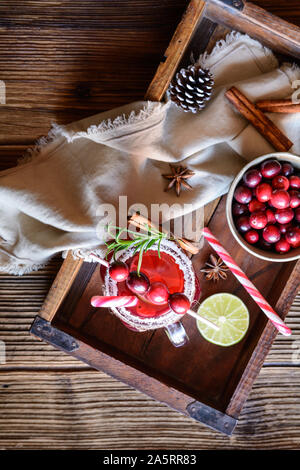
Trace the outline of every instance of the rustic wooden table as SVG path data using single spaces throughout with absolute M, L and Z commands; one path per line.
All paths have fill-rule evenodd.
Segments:
M 22 278 L 5 275 L 0 276 L 0 339 L 6 343 L 6 364 L 0 365 L 0 449 L 259 449 L 300 449 L 300 296 L 296 299 L 286 322 L 294 330 L 292 338 L 277 337 L 242 414 L 241 419 L 233 436 L 226 437 L 204 427 L 135 391 L 107 376 L 92 369 L 30 336 L 28 330 L 61 264 L 61 259 L 57 257 L 51 261 L 45 269 Z M 33 1 L 14 0 L 13 6 L 10 1 L 2 1 L 0 8 L 0 43 L 1 79 L 6 83 L 7 105 L 1 105 L 0 138 L 0 170 L 13 166 L 24 150 L 40 136 L 46 134 L 52 122 L 66 123 L 142 97 L 151 79 L 185 7 L 188 0 L 117 0 L 113 2 L 93 0 Z M 299 0 L 261 0 L 254 2 L 287 20 L 300 25 L 300 11 Z

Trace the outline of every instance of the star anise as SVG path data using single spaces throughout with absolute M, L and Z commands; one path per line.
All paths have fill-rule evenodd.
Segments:
M 226 280 L 227 279 L 227 275 L 226 271 L 230 270 L 229 269 L 223 262 L 220 258 L 216 258 L 212 253 L 209 258 L 211 262 L 207 262 L 205 265 L 206 268 L 199 270 L 207 275 L 204 277 L 208 280 L 218 281 L 220 279 Z
M 176 166 L 169 164 L 172 174 L 163 174 L 162 176 L 170 181 L 165 191 L 167 191 L 174 187 L 177 196 L 179 196 L 182 188 L 182 186 L 187 189 L 191 191 L 192 187 L 186 180 L 192 177 L 195 173 L 185 167 L 181 166 Z

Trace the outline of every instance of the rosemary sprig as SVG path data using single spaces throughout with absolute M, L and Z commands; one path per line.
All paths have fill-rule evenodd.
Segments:
M 148 250 L 156 243 L 158 244 L 157 251 L 160 259 L 160 248 L 162 240 L 168 238 L 168 234 L 161 232 L 158 230 L 149 226 L 150 225 L 145 226 L 145 232 L 135 232 L 128 229 L 110 225 L 107 225 L 107 232 L 111 237 L 114 240 L 110 242 L 106 242 L 107 249 L 106 254 L 106 259 L 110 252 L 113 252 L 114 259 L 117 252 L 131 248 L 135 247 L 133 254 L 139 253 L 138 263 L 137 267 L 137 271 L 139 274 L 142 263 L 143 254 Z M 121 236 L 125 233 L 131 236 L 131 239 L 127 240 L 122 239 Z M 111 233 L 111 229 L 117 230 L 117 234 L 115 235 Z

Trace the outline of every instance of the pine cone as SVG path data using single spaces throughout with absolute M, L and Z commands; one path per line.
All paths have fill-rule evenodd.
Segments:
M 196 113 L 203 109 L 206 105 L 206 103 L 211 97 L 212 90 L 214 83 L 211 73 L 207 69 L 203 69 L 200 65 L 191 65 L 186 69 L 181 69 L 172 81 L 169 88 L 170 97 L 172 101 L 186 112 L 190 111 Z

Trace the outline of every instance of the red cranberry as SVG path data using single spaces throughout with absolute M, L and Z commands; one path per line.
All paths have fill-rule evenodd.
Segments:
M 259 235 L 257 231 L 255 230 L 250 230 L 246 232 L 244 236 L 245 240 L 250 244 L 254 244 L 258 242 L 259 238 Z
M 276 243 L 280 238 L 280 232 L 278 227 L 274 225 L 267 225 L 264 229 L 262 234 L 265 241 L 269 243 Z
M 266 251 L 271 251 L 272 249 L 272 244 L 269 243 L 262 238 L 261 240 L 260 238 L 259 244 L 260 248 Z
M 300 245 L 300 229 L 297 227 L 293 227 L 289 229 L 285 235 L 285 238 L 287 242 L 291 244 L 293 248 L 299 247 Z
M 286 234 L 287 230 L 291 228 L 292 228 L 292 224 L 290 223 L 286 223 L 288 224 L 279 224 L 278 229 L 279 227 L 280 232 L 282 235 Z
M 147 297 L 152 303 L 157 304 L 165 304 L 167 301 L 169 297 L 169 292 L 165 284 L 164 284 L 160 282 L 153 282 L 150 286 L 148 291 L 147 293 Z
M 235 189 L 234 193 L 234 197 L 236 200 L 238 202 L 242 204 L 247 204 L 251 201 L 252 197 L 252 192 L 249 187 L 243 186 L 239 186 Z
M 300 204 L 300 192 L 296 190 L 291 190 L 289 191 L 290 199 L 290 207 L 294 209 L 295 208 L 297 208 Z
M 256 189 L 255 193 L 258 200 L 258 201 L 262 202 L 266 202 L 267 201 L 271 198 L 272 192 L 272 188 L 270 184 L 266 183 L 260 183 L 256 188 Z
M 270 209 L 268 209 L 266 210 L 267 222 L 269 224 L 275 224 L 276 222 L 275 216 L 274 212 Z
M 258 212 L 254 212 L 250 215 L 249 222 L 251 227 L 255 229 L 263 229 L 267 224 L 267 217 L 265 213 L 261 211 L 256 211 Z
M 290 183 L 290 187 L 294 189 L 299 189 L 300 187 L 300 177 L 296 175 L 292 175 L 289 179 Z
M 281 238 L 275 245 L 275 250 L 280 253 L 287 253 L 290 249 L 291 247 L 289 243 L 283 238 Z
M 294 169 L 292 165 L 290 163 L 286 162 L 284 163 L 282 163 L 282 174 L 286 177 L 288 177 L 294 173 Z
M 184 294 L 180 293 L 175 293 L 169 296 L 169 305 L 172 310 L 176 313 L 181 315 L 186 313 L 190 308 L 190 304 L 189 300 Z
M 248 208 L 246 204 L 241 204 L 237 202 L 235 202 L 233 203 L 232 212 L 234 216 L 239 216 L 247 213 L 248 212 Z
M 295 212 L 295 218 L 298 223 L 300 222 L 300 207 L 296 209 Z
M 264 178 L 272 178 L 279 174 L 281 171 L 281 164 L 276 160 L 267 160 L 261 164 L 261 173 Z
M 119 261 L 115 261 L 110 264 L 109 269 L 109 274 L 111 278 L 117 282 L 121 282 L 126 280 L 128 278 L 129 274 L 129 269 L 126 263 Z
M 126 282 L 127 287 L 133 292 L 137 294 L 144 294 L 148 291 L 150 284 L 150 282 L 148 278 L 145 274 L 141 273 L 137 273 L 137 271 L 133 271 L 129 273 L 129 276 Z
M 274 207 L 278 209 L 284 209 L 288 207 L 289 207 L 290 197 L 289 193 L 287 191 L 283 190 L 274 190 L 271 197 L 271 202 L 273 206 Z
M 252 199 L 249 204 L 248 207 L 250 212 L 261 211 L 265 210 L 266 206 L 265 203 L 261 202 L 256 199 Z
M 276 221 L 280 224 L 285 224 L 290 223 L 294 216 L 294 212 L 291 208 L 287 208 L 285 209 L 278 209 L 275 213 L 275 217 Z
M 251 227 L 249 221 L 249 217 L 247 216 L 241 216 L 237 219 L 236 224 L 237 229 L 241 232 L 245 232 L 248 231 Z
M 282 175 L 276 175 L 272 180 L 272 187 L 275 189 L 280 189 L 287 190 L 289 187 L 290 183 L 287 177 L 286 177 Z
M 243 179 L 245 185 L 251 188 L 253 188 L 257 186 L 261 181 L 262 180 L 262 176 L 260 172 L 258 170 L 254 169 L 250 169 L 244 174 Z

